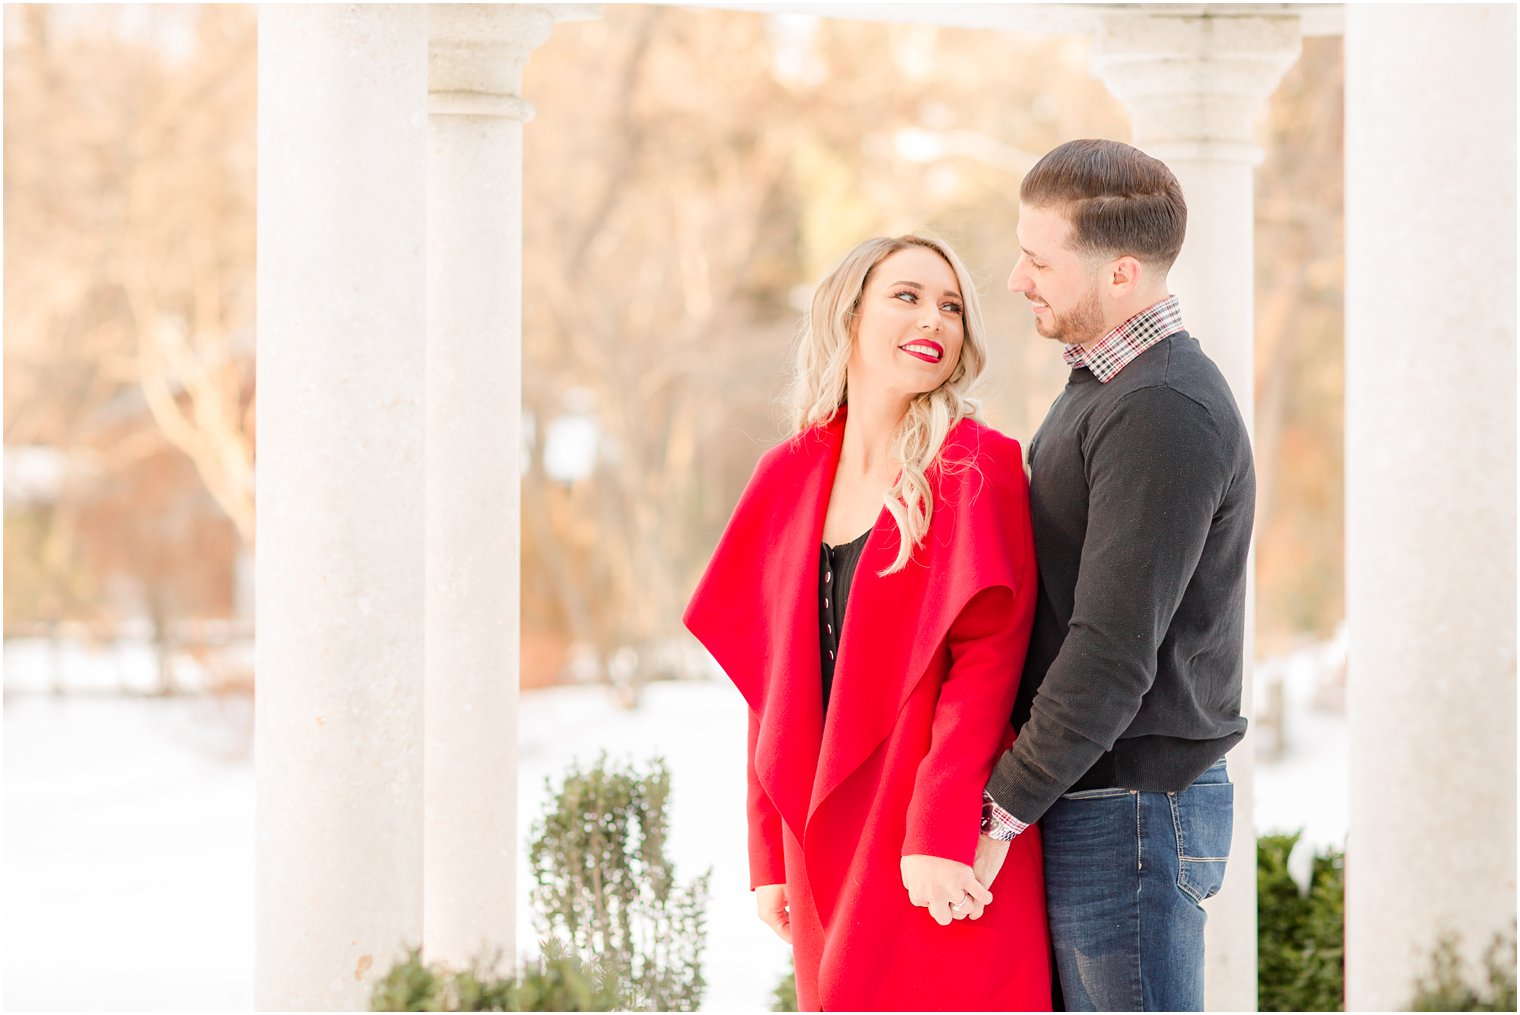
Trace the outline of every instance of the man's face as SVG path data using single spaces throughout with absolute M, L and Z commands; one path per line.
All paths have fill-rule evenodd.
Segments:
M 1017 235 L 1021 253 L 1006 283 L 1009 291 L 1026 296 L 1035 317 L 1036 329 L 1041 336 L 1069 344 L 1083 344 L 1097 341 L 1106 331 L 1100 296 L 1100 261 L 1071 249 L 1067 242 L 1072 227 L 1064 212 L 1056 208 L 1021 204 Z

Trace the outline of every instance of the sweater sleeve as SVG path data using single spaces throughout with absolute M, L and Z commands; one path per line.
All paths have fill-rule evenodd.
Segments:
M 786 879 L 780 815 L 774 804 L 759 783 L 755 761 L 760 717 L 750 709 L 748 721 L 747 778 L 747 798 L 748 840 L 752 889 L 764 885 L 785 883 Z
M 1116 742 L 1134 719 L 1156 676 L 1158 651 L 1200 559 L 1215 515 L 1231 483 L 1232 467 L 1226 443 L 1206 408 L 1176 390 L 1160 385 L 1128 393 L 1088 434 L 1084 456 L 1089 492 L 1088 516 L 1069 630 L 1034 699 L 1030 717 L 1012 748 L 1001 757 L 986 788 L 998 805 L 1024 822 L 1034 822 Z

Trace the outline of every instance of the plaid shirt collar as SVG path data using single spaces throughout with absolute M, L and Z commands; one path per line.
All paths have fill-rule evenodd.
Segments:
M 1078 344 L 1066 344 L 1063 354 L 1066 363 L 1074 368 L 1087 367 L 1100 382 L 1106 383 L 1143 352 L 1160 341 L 1183 330 L 1177 296 L 1170 296 L 1124 321 L 1088 349 Z

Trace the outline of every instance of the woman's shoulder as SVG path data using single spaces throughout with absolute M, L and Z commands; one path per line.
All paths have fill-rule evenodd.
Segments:
M 830 440 L 836 437 L 832 422 L 815 424 L 799 432 L 788 435 L 761 451 L 751 476 L 751 486 L 775 481 L 792 482 L 797 470 L 810 468 L 819 456 L 827 450 Z
M 981 421 L 967 418 L 959 422 L 947 436 L 941 452 L 937 494 L 941 503 L 955 511 L 969 510 L 975 513 L 990 511 L 995 513 L 1027 500 L 1027 483 L 1021 448 L 1016 440 Z
M 812 424 L 801 431 L 786 435 L 763 452 L 759 459 L 759 467 L 763 469 L 813 457 L 825 449 L 831 437 L 832 422 Z
M 1018 441 L 980 420 L 966 416 L 951 428 L 943 445 L 942 456 L 946 461 L 962 460 L 977 464 L 1006 465 L 1016 463 L 1022 472 L 1022 448 Z

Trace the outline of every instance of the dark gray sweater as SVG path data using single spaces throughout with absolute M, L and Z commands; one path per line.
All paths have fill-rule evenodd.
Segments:
M 1181 791 L 1243 737 L 1247 722 L 1240 714 L 1247 557 L 1254 515 L 1255 479 L 1248 433 L 1222 374 L 1190 335 L 1183 331 L 1148 348 L 1105 385 L 1084 368 L 1076 368 L 1030 445 L 1032 521 L 1040 584 L 1032 637 L 1013 718 L 1020 738 L 997 764 L 987 789 L 1000 806 L 1023 821 L 1034 822 L 1062 794 L 1080 788 Z

